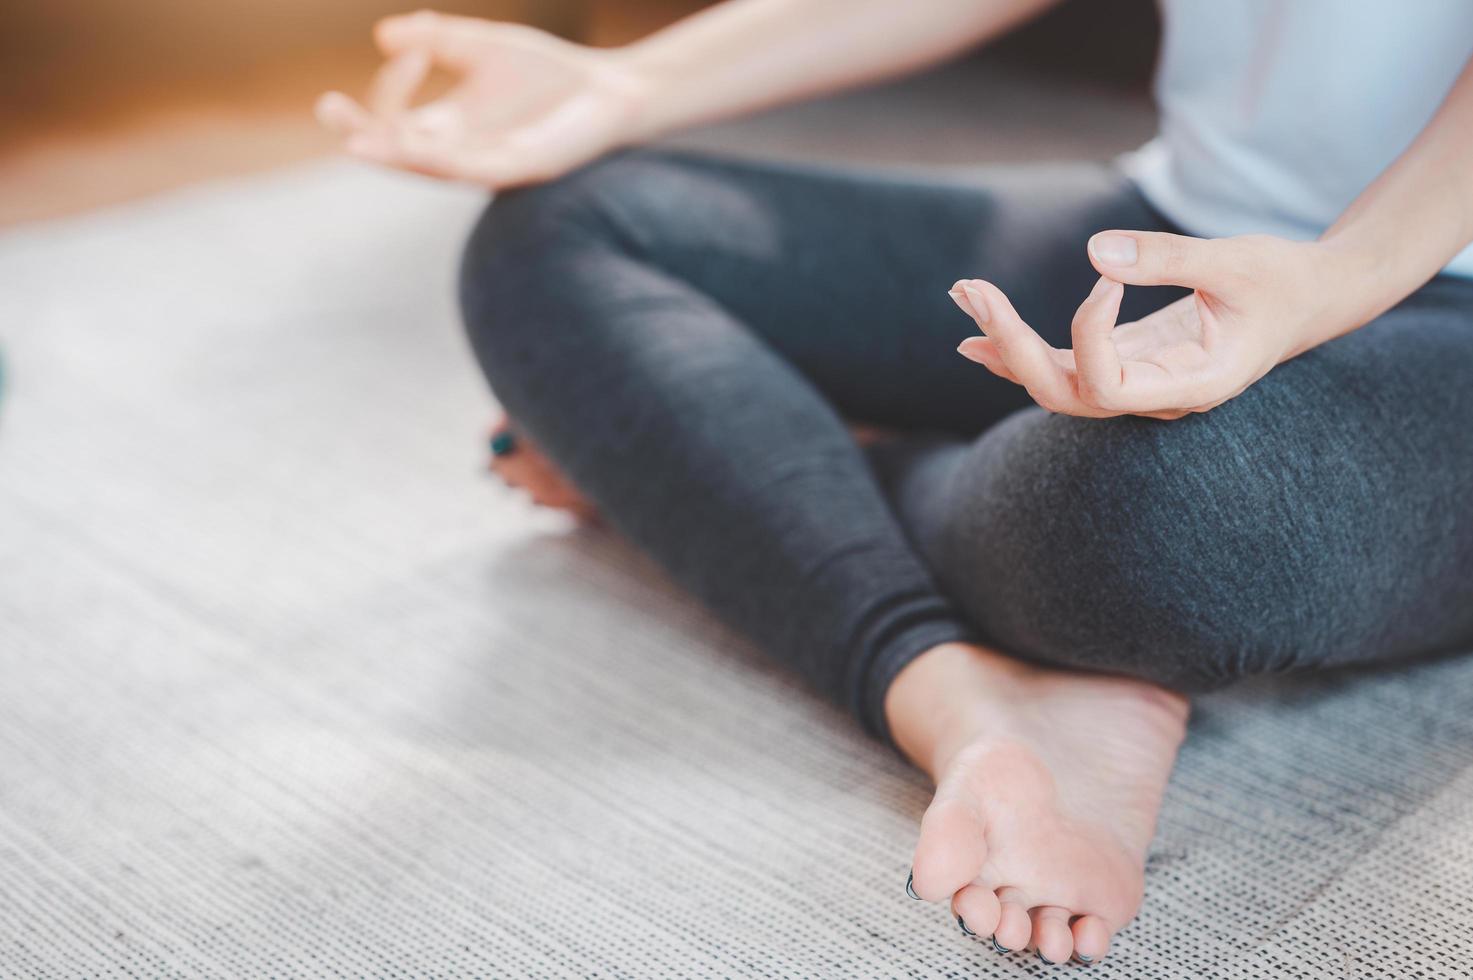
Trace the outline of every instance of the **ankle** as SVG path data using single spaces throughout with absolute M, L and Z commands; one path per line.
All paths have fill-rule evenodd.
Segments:
M 901 670 L 892 682 L 884 698 L 885 717 L 895 744 L 911 761 L 936 779 L 947 762 L 994 713 L 1001 711 L 1028 666 L 974 644 L 945 643 L 926 651 Z

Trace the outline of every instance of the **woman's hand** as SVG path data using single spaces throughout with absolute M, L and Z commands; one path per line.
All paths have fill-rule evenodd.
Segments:
M 433 176 L 470 181 L 496 189 L 552 179 L 631 139 L 646 87 L 618 52 L 575 45 L 528 26 L 422 12 L 383 20 L 376 27 L 375 38 L 388 59 L 375 78 L 366 107 L 341 92 L 328 92 L 318 101 L 317 116 L 326 127 L 344 138 L 346 151 L 364 159 Z M 433 65 L 459 76 L 445 95 L 417 108 L 411 102 Z
M 1206 240 L 1154 232 L 1109 231 L 1091 237 L 1088 256 L 1102 276 L 1073 319 L 1073 350 L 1053 349 L 1020 318 L 1000 289 L 981 280 L 960 280 L 950 294 L 976 322 L 986 336 L 964 340 L 958 351 L 1004 378 L 1024 386 L 1040 405 L 1053 412 L 1092 417 L 1132 414 L 1168 419 L 1211 409 L 1240 393 L 1280 363 L 1356 323 L 1339 324 L 1351 256 L 1322 243 L 1300 243 L 1267 236 Z M 1195 292 L 1138 321 L 1116 325 L 1124 283 L 1136 285 L 1183 285 Z

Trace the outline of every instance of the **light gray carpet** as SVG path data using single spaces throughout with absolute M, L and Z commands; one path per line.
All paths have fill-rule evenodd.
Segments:
M 929 796 L 924 781 L 715 625 L 617 541 L 535 512 L 481 474 L 483 429 L 492 412 L 457 331 L 449 290 L 457 246 L 480 201 L 474 193 L 330 162 L 0 236 L 0 318 L 9 385 L 0 417 L 0 977 L 1015 977 L 1063 973 L 1019 954 L 1004 958 L 960 934 L 942 909 L 911 902 L 902 891 L 916 822 Z M 1255 687 L 1203 702 L 1165 811 L 1144 912 L 1094 974 L 1121 977 L 1469 977 L 1473 965 L 1473 658 L 1394 673 Z

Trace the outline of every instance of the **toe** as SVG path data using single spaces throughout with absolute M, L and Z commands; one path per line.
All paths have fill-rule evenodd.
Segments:
M 999 922 L 994 931 L 994 944 L 1002 953 L 1022 949 L 1028 944 L 1032 929 L 1031 922 L 1027 912 L 1028 904 L 1025 896 L 1017 888 L 999 889 L 996 895 L 1000 902 Z
M 922 819 L 920 835 L 914 855 L 911 886 L 918 897 L 927 901 L 942 901 L 970 883 L 980 875 L 987 855 L 983 826 L 975 808 L 967 805 L 962 800 L 947 796 L 943 786 Z
M 1076 920 L 1071 928 L 1074 939 L 1075 957 L 1085 964 L 1097 962 L 1109 952 L 1111 932 L 1103 920 L 1094 915 L 1085 915 Z
M 1000 917 L 1000 904 L 994 891 L 976 886 L 967 886 L 956 893 L 952 900 L 952 910 L 962 931 L 985 941 L 994 934 Z
M 1069 926 L 1070 912 L 1066 909 L 1055 906 L 1040 906 L 1031 910 L 1030 917 L 1032 921 L 1032 946 L 1045 963 L 1056 964 L 1067 962 L 1074 950 L 1073 936 Z

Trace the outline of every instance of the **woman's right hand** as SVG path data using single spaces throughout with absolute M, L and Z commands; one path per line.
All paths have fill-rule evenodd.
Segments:
M 375 28 L 375 38 L 387 60 L 374 79 L 366 106 L 338 91 L 320 97 L 316 112 L 323 125 L 343 138 L 347 152 L 370 161 L 438 177 L 468 181 L 495 189 L 550 180 L 636 137 L 636 125 L 648 88 L 617 50 L 592 48 L 571 43 L 529 26 L 424 12 L 384 19 Z M 432 66 L 439 66 L 459 77 L 445 95 L 416 108 L 412 101 Z

